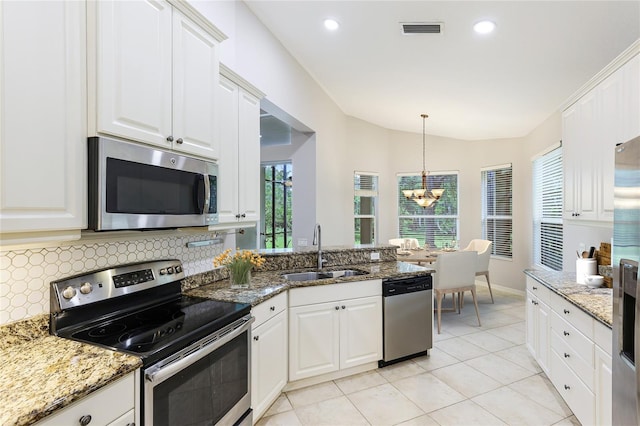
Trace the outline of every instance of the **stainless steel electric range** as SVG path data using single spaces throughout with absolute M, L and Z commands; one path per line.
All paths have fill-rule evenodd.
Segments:
M 250 305 L 219 301 L 183 295 L 181 291 L 181 280 L 185 275 L 180 260 L 157 261 L 124 265 L 58 280 L 51 283 L 51 301 L 50 330 L 54 335 L 95 345 L 141 357 L 143 364 L 140 375 L 141 411 L 141 423 L 145 425 L 252 425 L 252 417 L 250 389 L 250 356 L 251 322 Z

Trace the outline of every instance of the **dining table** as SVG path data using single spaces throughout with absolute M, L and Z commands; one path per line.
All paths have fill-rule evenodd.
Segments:
M 418 249 L 404 250 L 399 249 L 397 252 L 397 260 L 406 262 L 415 263 L 419 265 L 426 264 L 431 264 L 436 261 L 438 254 L 451 251 L 456 251 L 451 249 L 437 250 L 428 250 L 421 248 Z

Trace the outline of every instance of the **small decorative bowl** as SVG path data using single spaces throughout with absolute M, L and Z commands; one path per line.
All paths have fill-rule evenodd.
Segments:
M 600 275 L 588 275 L 586 276 L 585 277 L 585 284 L 590 287 L 596 288 L 601 286 L 604 282 L 604 277 Z

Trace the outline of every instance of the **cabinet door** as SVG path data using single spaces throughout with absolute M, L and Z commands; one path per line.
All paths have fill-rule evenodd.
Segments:
M 563 217 L 569 219 L 576 219 L 575 215 L 579 207 L 577 203 L 579 179 L 577 174 L 580 166 L 578 145 L 579 137 L 579 121 L 578 117 L 577 104 L 574 104 L 562 113 L 563 155 L 564 181 L 564 201 L 563 206 L 564 212 Z
M 163 1 L 142 0 L 144 1 L 96 1 L 97 13 L 96 55 L 97 115 L 97 131 L 157 145 L 166 148 L 172 147 L 166 138 L 171 135 L 172 109 L 172 10 L 170 5 Z
M 595 348 L 596 363 L 595 368 L 595 383 L 596 405 L 596 424 L 605 426 L 612 424 L 612 360 L 611 356 L 599 347 L 597 345 Z
M 238 194 L 238 99 L 239 87 L 224 77 L 220 77 L 218 95 L 218 119 L 220 130 L 220 142 L 219 151 L 220 155 L 218 175 L 218 199 L 219 223 L 226 223 L 237 222 Z
M 382 317 L 381 296 L 349 300 L 341 302 L 340 325 L 340 368 L 344 369 L 371 362 L 375 362 L 382 359 Z
M 293 381 L 339 370 L 340 316 L 340 302 L 335 302 L 317 304 L 294 307 L 289 309 L 290 321 L 289 337 L 290 341 L 289 354 L 289 380 Z
M 537 311 L 538 309 L 536 305 L 539 303 L 536 297 L 532 295 L 528 290 L 526 296 L 526 302 L 525 306 L 526 312 L 526 345 L 529 351 L 536 360 L 538 356 L 537 333 Z
M 537 359 L 538 363 L 545 373 L 549 374 L 550 368 L 551 338 L 551 331 L 550 318 L 551 310 L 549 306 L 540 300 L 537 306 L 537 328 L 538 332 L 537 337 Z
M 86 227 L 86 105 L 86 11 L 84 2 L 28 2 L 8 1 L 0 3 L 0 127 L 1 131 L 0 146 L 0 228 L 3 233 L 43 231 L 79 230 Z
M 240 88 L 239 99 L 238 160 L 239 174 L 238 178 L 239 186 L 238 210 L 241 221 L 254 222 L 260 220 L 260 100 Z
M 218 90 L 219 69 L 218 60 L 218 43 L 214 38 L 177 11 L 173 12 L 173 128 L 174 148 L 180 151 L 213 159 L 217 159 L 219 155 L 218 148 L 218 136 L 216 132 L 216 94 Z
M 625 142 L 640 135 L 640 55 L 637 55 L 624 65 L 622 69 L 623 75 L 623 79 L 622 104 L 621 115 L 623 119 L 621 126 L 621 142 Z
M 578 101 L 579 113 L 579 128 L 578 139 L 576 143 L 578 164 L 576 163 L 578 180 L 577 187 L 578 219 L 589 220 L 597 219 L 597 177 L 599 170 L 598 163 L 600 160 L 597 154 L 597 147 L 601 140 L 600 129 L 598 121 L 598 99 L 595 93 L 591 92 Z
M 288 374 L 287 370 L 288 366 L 287 312 L 283 311 L 260 326 L 253 330 L 252 353 L 252 387 L 251 394 L 254 413 L 254 419 L 258 419 L 277 398 L 287 382 Z

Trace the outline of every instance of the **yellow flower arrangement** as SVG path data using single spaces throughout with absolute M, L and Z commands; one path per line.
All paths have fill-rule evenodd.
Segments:
M 238 250 L 231 256 L 231 249 L 227 249 L 213 259 L 213 263 L 215 267 L 226 266 L 229 272 L 229 277 L 233 286 L 240 285 L 244 286 L 249 284 L 251 273 L 251 269 L 254 267 L 259 268 L 263 266 L 266 260 L 256 252 L 249 250 Z

